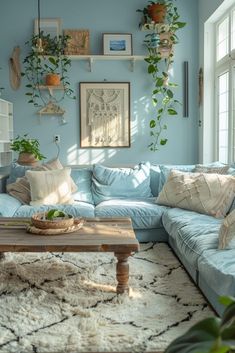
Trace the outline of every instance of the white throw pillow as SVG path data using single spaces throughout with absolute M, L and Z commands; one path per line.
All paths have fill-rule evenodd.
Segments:
M 228 215 L 224 220 L 220 228 L 219 233 L 219 249 L 230 249 L 235 248 L 235 210 L 232 211 L 232 212 L 228 214 Z
M 71 168 L 65 168 L 63 169 L 54 170 L 46 171 L 35 171 L 29 170 L 26 172 L 26 176 L 29 180 L 31 193 L 31 200 L 30 205 L 34 206 L 41 205 L 45 205 L 66 204 L 73 203 L 73 199 L 71 195 L 71 177 L 70 179 Z
M 224 217 L 227 213 L 233 201 L 235 194 L 235 177 L 228 175 L 211 174 L 201 173 L 184 173 L 176 170 L 172 170 L 169 175 L 167 180 L 157 199 L 157 203 L 163 205 L 182 208 L 217 217 Z

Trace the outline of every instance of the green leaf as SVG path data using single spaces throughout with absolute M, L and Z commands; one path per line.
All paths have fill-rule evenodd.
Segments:
M 219 304 L 220 303 L 225 306 L 229 306 L 231 304 L 235 303 L 235 299 L 234 297 L 226 296 L 220 296 L 219 300 Z
M 48 59 L 52 64 L 56 66 L 57 64 L 57 62 L 54 57 L 49 57 Z
M 155 85 L 158 86 L 162 86 L 164 82 L 163 78 L 157 78 L 156 83 Z
M 160 141 L 160 145 L 163 145 L 161 146 L 165 145 L 166 145 L 166 144 L 168 140 L 169 139 L 161 139 Z
M 235 304 L 234 302 L 228 306 L 225 310 L 224 315 L 223 313 L 222 326 L 227 325 L 230 321 L 231 323 L 231 320 L 235 322 Z
M 154 65 L 149 65 L 148 68 L 148 73 L 150 74 L 155 72 L 156 70 Z
M 178 28 L 182 28 L 186 26 L 186 23 L 184 22 L 175 22 L 175 24 Z
M 171 115 L 177 115 L 178 114 L 173 108 L 169 108 L 168 110 L 168 114 Z
M 168 89 L 167 92 L 167 94 L 169 98 L 173 98 L 173 92 L 172 91 Z
M 211 349 L 215 346 L 219 337 L 220 331 L 220 318 L 209 318 L 207 319 L 203 320 L 189 329 L 186 333 L 172 342 L 168 347 L 165 352 L 166 353 L 210 353 L 217 353 Z M 221 346 L 217 346 L 217 348 L 221 348 Z
M 156 123 L 155 120 L 151 120 L 149 124 L 150 126 L 150 128 L 155 128 L 156 127 Z
M 57 209 L 52 209 L 49 211 L 48 212 L 46 216 L 46 219 L 51 220 L 55 219 L 53 218 L 61 217 L 65 217 L 67 216 L 65 212 L 64 214 L 64 212 Z

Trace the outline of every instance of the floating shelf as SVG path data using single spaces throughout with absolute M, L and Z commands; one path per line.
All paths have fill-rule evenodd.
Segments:
M 92 70 L 92 66 L 95 61 L 114 60 L 112 61 L 117 60 L 115 61 L 123 60 L 130 61 L 130 70 L 133 71 L 134 71 L 135 62 L 138 61 L 143 61 L 146 56 L 138 55 L 122 55 L 124 56 L 118 55 L 69 55 L 68 57 L 72 60 L 86 60 L 88 61 L 89 69 L 90 73 Z

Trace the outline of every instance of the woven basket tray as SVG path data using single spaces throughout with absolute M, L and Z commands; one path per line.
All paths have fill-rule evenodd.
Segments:
M 44 236 L 51 235 L 55 235 L 68 234 L 74 232 L 82 227 L 84 223 L 84 220 L 82 219 L 76 219 L 75 221 L 74 219 L 74 224 L 71 226 L 66 228 L 52 229 L 51 228 L 45 229 L 38 228 L 33 225 L 29 225 L 27 228 L 27 232 L 38 235 L 46 235 Z
M 74 219 L 72 216 L 65 218 L 50 220 L 45 219 L 45 217 L 47 213 L 35 213 L 31 218 L 32 225 L 36 227 L 36 228 L 45 229 L 66 229 L 73 226 L 74 224 Z

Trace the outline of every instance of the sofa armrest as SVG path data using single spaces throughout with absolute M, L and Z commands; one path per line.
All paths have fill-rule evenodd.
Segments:
M 5 193 L 6 191 L 6 183 L 7 179 L 9 176 L 10 175 L 5 173 L 5 172 L 3 173 L 0 169 L 0 193 Z
M 0 193 L 0 217 L 13 217 L 13 216 L 18 208 L 21 206 L 21 202 L 15 198 L 5 193 Z

